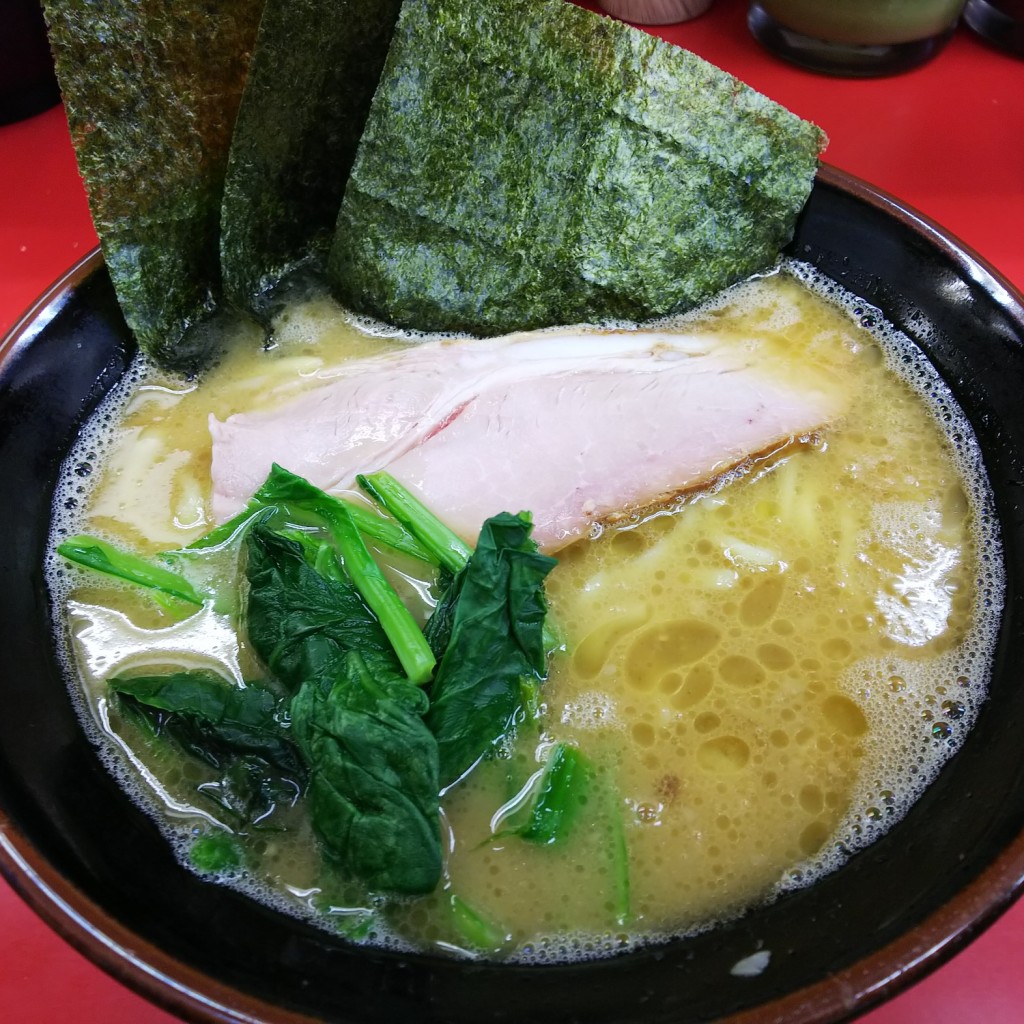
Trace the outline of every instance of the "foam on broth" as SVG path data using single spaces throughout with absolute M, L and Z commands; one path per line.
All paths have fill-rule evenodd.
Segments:
M 444 796 L 449 851 L 445 886 L 431 897 L 390 907 L 359 935 L 378 943 L 457 949 L 448 902 L 453 891 L 512 936 L 505 952 L 527 961 L 579 958 L 704 927 L 834 868 L 898 820 L 964 738 L 984 698 L 1003 588 L 991 498 L 969 426 L 929 363 L 870 309 L 795 263 L 783 273 L 745 283 L 676 323 L 688 333 L 705 333 L 775 373 L 843 388 L 849 400 L 844 422 L 748 465 L 675 506 L 628 519 L 561 553 L 548 587 L 553 614 L 568 642 L 543 690 L 545 714 L 508 750 Z M 208 529 L 209 411 L 222 418 L 254 403 L 283 401 L 330 371 L 329 364 L 406 342 L 400 336 L 346 317 L 325 299 L 301 302 L 278 326 L 279 345 L 268 353 L 240 343 L 201 384 L 164 379 L 139 365 L 95 417 L 68 460 L 55 507 L 54 544 L 73 531 L 96 533 L 146 554 L 184 545 Z M 51 555 L 49 573 L 72 694 L 109 767 L 140 803 L 161 820 L 185 862 L 193 834 L 219 825 L 217 807 L 196 797 L 199 767 L 135 749 L 137 737 L 109 705 L 102 680 L 127 669 L 213 666 L 228 678 L 252 677 L 257 668 L 227 619 L 209 609 L 178 625 L 143 598 L 70 570 Z M 576 743 L 598 769 L 592 802 L 606 801 L 622 822 L 629 850 L 630 914 L 622 920 L 609 851 L 616 840 L 604 810 L 561 851 L 500 835 L 554 743 Z M 286 910 L 346 925 L 376 908 L 359 890 L 323 881 L 305 815 L 297 808 L 278 812 L 294 833 L 258 835 L 259 869 L 222 879 Z M 425 616 L 424 586 L 413 579 L 405 591 Z M 399 565 L 394 579 L 416 575 L 411 565 Z

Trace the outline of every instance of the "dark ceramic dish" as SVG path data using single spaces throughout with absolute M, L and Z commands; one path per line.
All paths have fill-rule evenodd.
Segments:
M 0 475 L 6 495 L 0 539 L 0 621 L 5 635 L 0 687 L 0 865 L 20 894 L 58 931 L 118 978 L 178 1014 L 196 1021 L 483 1022 L 691 1022 L 708 1020 L 822 1022 L 855 1015 L 936 967 L 1016 898 L 1024 877 L 1024 729 L 1024 611 L 1019 590 L 1024 576 L 1024 299 L 944 233 L 884 195 L 827 167 L 821 173 L 790 250 L 863 297 L 923 345 L 976 427 L 994 489 L 1005 548 L 1008 591 L 990 698 L 963 748 L 899 826 L 828 879 L 706 934 L 607 960 L 563 967 L 494 966 L 360 950 L 179 868 L 158 830 L 117 787 L 78 726 L 53 649 L 41 563 L 57 467 L 80 423 L 126 367 L 133 348 L 97 253 L 80 264 L 42 300 L 0 348 Z M 771 951 L 769 967 L 756 978 L 734 978 L 732 965 L 758 950 Z

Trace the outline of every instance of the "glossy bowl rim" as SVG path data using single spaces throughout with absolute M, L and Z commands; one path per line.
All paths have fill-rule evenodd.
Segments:
M 77 888 L 65 881 L 0 809 L 0 873 L 33 911 L 62 938 L 107 973 L 154 1004 L 186 1020 L 208 1024 L 314 1024 L 321 1019 L 265 1002 L 181 962 L 126 928 Z M 894 941 L 829 976 L 779 998 L 722 1019 L 734 1024 L 826 1024 L 855 1016 L 891 998 L 942 965 L 1011 906 L 1024 889 L 1024 835 L 1023 831 L 962 890 Z M 975 250 L 909 204 L 847 172 L 823 162 L 816 179 L 896 219 L 941 252 L 997 301 L 1024 332 L 1024 294 Z M 0 342 L 0 365 L 31 340 L 52 319 L 74 290 L 103 265 L 102 251 L 97 246 L 63 274 L 18 318 Z

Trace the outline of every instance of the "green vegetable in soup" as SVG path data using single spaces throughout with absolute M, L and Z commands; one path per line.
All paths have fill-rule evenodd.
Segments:
M 305 785 L 306 767 L 284 726 L 287 715 L 287 703 L 258 683 L 240 687 L 210 672 L 195 671 L 110 679 L 109 685 L 124 707 L 145 718 L 154 734 L 173 742 L 177 747 L 220 771 L 219 780 L 200 785 L 199 792 L 230 813 L 240 827 L 250 826 L 268 816 L 278 802 L 293 803 Z
M 241 753 L 257 755 L 297 781 L 301 781 L 305 771 L 294 747 L 281 726 L 287 711 L 282 699 L 259 684 L 251 683 L 240 687 L 210 672 L 193 671 L 156 675 L 112 678 L 109 682 L 110 689 L 149 708 L 187 719 L 192 723 L 196 736 L 201 737 L 203 756 L 215 759 L 222 752 L 229 755 Z
M 409 531 L 430 555 L 432 562 L 452 573 L 463 569 L 473 550 L 424 506 L 405 488 L 387 472 L 378 472 L 370 475 L 359 475 L 356 479 L 365 492 Z
M 567 839 L 582 807 L 587 803 L 591 768 L 577 748 L 560 742 L 551 751 L 527 822 L 513 833 L 527 841 L 543 845 L 550 845 Z
M 350 514 L 348 505 L 328 495 L 305 480 L 278 466 L 274 466 L 271 476 L 258 493 L 258 502 L 270 500 L 280 504 L 287 514 L 301 513 L 327 530 L 343 562 L 347 576 L 376 617 L 392 645 L 406 673 L 414 682 L 423 683 L 429 679 L 435 659 L 416 622 L 375 563 L 360 536 L 354 519 Z
M 485 521 L 476 547 L 466 566 L 456 574 L 432 617 L 444 626 L 428 624 L 427 633 L 444 652 L 436 668 L 427 720 L 439 743 L 441 784 L 449 786 L 512 730 L 523 708 L 523 687 L 547 674 L 544 623 L 547 610 L 542 583 L 557 561 L 539 553 L 530 536 L 532 526 L 529 515 L 502 513 Z
M 321 575 L 305 559 L 301 545 L 260 525 L 250 529 L 245 540 L 245 574 L 249 586 L 244 625 L 252 647 L 274 677 L 294 694 L 308 679 L 332 678 L 343 670 L 349 652 L 358 651 L 367 663 L 393 674 L 401 674 L 401 665 L 383 630 L 351 584 Z
M 378 664 L 372 670 L 360 653 L 347 653 L 340 672 L 308 680 L 294 697 L 291 707 L 293 733 L 310 768 L 309 801 L 313 825 L 330 855 L 337 860 L 345 872 L 364 881 L 372 891 L 418 894 L 433 890 L 441 875 L 441 851 L 436 742 L 422 719 L 428 700 L 422 690 Z
M 402 524 L 393 519 L 357 504 L 325 493 L 298 476 L 275 464 L 265 481 L 252 497 L 243 511 L 191 544 L 190 549 L 210 548 L 228 542 L 258 516 L 261 521 L 276 521 L 276 513 L 290 521 L 302 520 L 304 512 L 309 522 L 322 522 L 322 512 L 343 507 L 363 535 L 425 562 L 433 562 L 431 555 Z
M 632 917 L 631 885 L 629 851 L 626 836 L 625 823 L 623 818 L 621 797 L 613 792 L 608 792 L 605 797 L 607 815 L 611 830 L 611 840 L 608 847 L 613 886 L 615 921 L 620 926 L 627 924 Z
M 236 869 L 242 864 L 243 854 L 236 840 L 228 833 L 219 832 L 203 835 L 196 839 L 189 850 L 189 861 L 198 872 L 215 875 Z
M 353 520 L 342 506 L 326 509 L 324 515 L 346 572 L 368 606 L 376 616 L 411 682 L 419 684 L 429 681 L 435 664 L 435 658 L 419 627 L 370 554 L 361 538 Z
M 247 624 L 250 642 L 276 677 L 296 693 L 290 704 L 292 732 L 310 772 L 308 803 L 313 824 L 326 849 L 342 868 L 375 890 L 411 893 L 430 891 L 440 872 L 440 839 L 438 813 L 437 745 L 422 719 L 428 700 L 421 689 L 408 681 L 380 623 L 363 604 L 353 586 L 319 574 L 305 559 L 301 545 L 258 525 L 246 537 L 248 592 Z
M 476 908 L 472 906 L 456 894 L 452 893 L 449 898 L 449 907 L 453 924 L 462 941 L 473 951 L 493 953 L 499 952 L 511 939 L 510 934 Z
M 196 606 L 203 606 L 203 598 L 188 580 L 175 572 L 153 564 L 130 552 L 125 552 L 98 538 L 81 535 L 76 535 L 61 543 L 57 548 L 58 553 L 67 560 L 79 565 Z
M 359 879 L 375 892 L 420 894 L 434 889 L 441 874 L 440 792 L 509 735 L 536 695 L 546 667 L 544 579 L 556 561 L 537 552 L 529 515 L 502 513 L 485 522 L 475 551 L 460 542 L 394 480 L 378 476 L 369 488 L 411 526 L 391 525 L 438 561 L 462 565 L 455 575 L 439 567 L 442 597 L 427 626 L 440 660 L 429 693 L 416 684 L 428 682 L 436 659 L 429 643 L 370 555 L 347 505 L 276 465 L 247 512 L 200 542 L 193 555 L 239 541 L 244 634 L 272 678 L 240 687 L 210 672 L 195 671 L 113 678 L 108 682 L 121 707 L 153 736 L 168 741 L 215 769 L 216 777 L 197 786 L 200 793 L 223 809 L 237 828 L 258 827 L 282 803 L 292 804 L 303 791 L 310 820 L 327 854 L 348 877 Z M 553 842 L 565 832 L 587 770 L 574 750 L 559 747 L 553 756 L 530 822 L 519 834 L 535 842 Z M 58 549 L 83 564 L 184 598 L 194 593 L 186 579 L 81 536 Z M 473 948 L 498 948 L 505 938 L 486 918 L 460 901 L 451 905 L 458 931 Z M 223 851 L 214 840 L 193 850 L 201 870 L 211 870 Z
M 647 319 L 692 307 L 732 283 L 774 265 L 812 186 L 824 137 L 820 131 L 696 56 L 623 24 L 556 0 L 405 0 L 344 197 L 328 268 L 331 282 L 342 303 L 404 327 L 420 330 L 461 330 L 488 335 L 555 324 Z

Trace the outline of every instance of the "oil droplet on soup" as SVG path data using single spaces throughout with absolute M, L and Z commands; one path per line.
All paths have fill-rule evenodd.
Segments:
M 928 364 L 899 335 L 860 328 L 863 308 L 799 265 L 739 287 L 679 323 L 688 332 L 705 332 L 791 380 L 828 378 L 847 393 L 847 414 L 814 437 L 744 466 L 730 478 L 564 550 L 547 586 L 551 609 L 567 647 L 551 661 L 540 720 L 443 797 L 449 848 L 444 886 L 428 898 L 393 905 L 361 941 L 453 948 L 452 892 L 510 937 L 503 954 L 536 961 L 585 957 L 701 927 L 819 876 L 897 821 L 969 730 L 984 692 L 1002 588 L 989 494 L 968 426 Z M 143 377 L 113 430 L 88 432 L 67 470 L 89 461 L 87 510 L 56 530 L 97 532 L 147 553 L 187 543 L 208 529 L 208 416 L 291 397 L 330 363 L 400 341 L 369 335 L 322 300 L 310 300 L 289 313 L 276 351 L 254 354 L 240 346 L 198 387 Z M 90 630 L 126 615 L 132 624 L 119 642 L 126 658 L 144 645 L 131 630 L 163 638 L 161 664 L 214 663 L 230 678 L 253 672 L 245 641 L 177 651 L 160 610 L 94 580 L 69 591 L 62 572 L 53 585 L 70 609 L 69 671 L 85 725 L 108 740 L 107 762 L 144 805 L 162 815 L 169 836 L 185 850 L 196 821 L 217 821 L 216 808 L 196 800 L 196 770 L 162 751 L 126 748 L 139 738 L 111 712 L 98 666 L 111 656 L 90 651 Z M 364 894 L 324 890 L 309 827 L 299 806 L 288 819 L 292 831 L 262 838 L 253 871 L 227 881 L 292 913 L 325 912 L 336 922 L 368 902 Z M 561 845 L 531 845 L 504 828 L 512 804 L 536 784 L 544 758 L 556 742 L 576 745 L 594 768 L 575 832 Z M 614 852 L 625 839 L 630 906 L 624 911 Z

